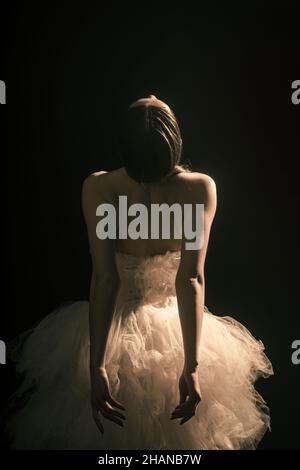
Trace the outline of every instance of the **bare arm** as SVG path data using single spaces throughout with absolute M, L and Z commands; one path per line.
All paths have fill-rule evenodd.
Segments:
M 198 367 L 201 360 L 200 353 L 200 341 L 204 308 L 205 290 L 204 267 L 211 226 L 216 210 L 216 189 L 212 178 L 206 177 L 200 186 L 198 203 L 204 203 L 204 224 L 203 243 L 201 248 L 197 250 L 187 250 L 185 247 L 186 240 L 183 239 L 180 264 L 176 278 L 176 288 L 178 307 L 182 331 L 185 359 L 183 374 L 180 380 L 180 405 L 174 412 L 173 418 L 182 418 L 182 424 L 190 418 L 195 413 L 195 409 L 201 398 L 200 384 L 198 378 Z
M 89 315 L 90 337 L 90 366 L 92 393 L 92 403 L 94 418 L 101 432 L 104 432 L 99 416 L 99 410 L 104 417 L 121 425 L 121 414 L 111 407 L 114 406 L 123 409 L 125 409 L 110 396 L 109 386 L 105 366 L 105 355 L 108 337 L 114 313 L 116 300 L 119 287 L 119 278 L 116 266 L 115 259 L 114 241 L 109 239 L 101 240 L 96 236 L 96 226 L 98 221 L 96 215 L 96 209 L 98 205 L 106 201 L 99 180 L 100 176 L 91 175 L 84 181 L 82 192 L 82 207 L 87 227 L 93 270 L 90 288 L 90 306 Z
M 104 273 L 99 276 L 94 274 L 91 281 L 90 298 L 89 326 L 90 332 L 90 370 L 92 374 L 100 368 L 105 368 L 105 355 L 108 337 L 112 321 L 118 289 L 118 282 L 116 278 Z

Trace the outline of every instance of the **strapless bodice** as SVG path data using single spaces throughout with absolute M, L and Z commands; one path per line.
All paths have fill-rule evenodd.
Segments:
M 175 280 L 180 260 L 180 251 L 169 251 L 164 254 L 145 257 L 139 257 L 119 252 L 116 253 L 116 261 L 120 279 L 120 287 L 119 298 L 123 303 L 127 301 L 136 301 L 140 304 L 147 304 L 148 302 L 154 305 L 162 305 L 171 296 L 175 296 Z

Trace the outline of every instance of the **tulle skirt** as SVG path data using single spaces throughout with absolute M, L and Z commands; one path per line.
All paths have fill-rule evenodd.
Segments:
M 201 340 L 201 356 L 199 370 L 202 398 L 194 417 L 182 426 L 178 420 L 170 420 L 170 413 L 179 402 L 178 381 L 182 371 L 184 359 L 182 338 L 176 298 L 171 295 L 163 306 L 126 304 L 126 310 L 119 306 L 114 317 L 107 348 L 106 361 L 112 396 L 124 404 L 126 411 L 125 426 L 121 428 L 102 417 L 105 432 L 102 436 L 92 418 L 90 402 L 88 302 L 76 302 L 62 306 L 47 316 L 35 327 L 18 338 L 10 347 L 10 353 L 23 380 L 11 401 L 14 410 L 8 424 L 11 447 L 15 449 L 156 449 L 200 449 L 254 449 L 271 424 L 268 409 L 263 399 L 254 388 L 254 382 L 260 376 L 266 377 L 272 374 L 272 365 L 264 353 L 263 343 L 255 339 L 245 327 L 231 317 L 217 317 L 205 309 Z

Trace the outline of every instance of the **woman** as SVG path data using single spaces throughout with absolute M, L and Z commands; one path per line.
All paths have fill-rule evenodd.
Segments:
M 26 402 L 14 415 L 9 424 L 13 448 L 24 449 L 254 449 L 269 426 L 268 409 L 253 385 L 259 374 L 266 377 L 272 374 L 272 367 L 264 352 L 263 344 L 253 338 L 246 328 L 230 317 L 218 317 L 211 314 L 204 305 L 204 266 L 210 231 L 216 208 L 216 188 L 212 179 L 206 175 L 185 170 L 180 164 L 182 141 L 176 118 L 168 106 L 151 95 L 132 104 L 122 124 L 119 139 L 124 166 L 116 171 L 94 173 L 85 180 L 82 193 L 82 205 L 87 228 L 93 267 L 89 302 L 76 302 L 59 308 L 14 344 L 12 354 L 25 378 L 13 400 L 18 400 L 28 390 Z M 159 236 L 148 239 L 124 236 L 101 238 L 97 230 L 99 207 L 106 203 L 117 209 L 119 195 L 127 196 L 128 206 L 144 204 L 151 220 L 153 204 L 181 205 L 189 204 L 194 209 L 204 204 L 202 243 L 195 250 L 187 249 L 185 233 L 179 240 L 174 229 L 168 238 L 160 231 Z M 121 210 L 116 219 L 118 235 L 123 215 Z

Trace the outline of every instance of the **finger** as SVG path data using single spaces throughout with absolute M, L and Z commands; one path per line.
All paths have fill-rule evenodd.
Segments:
M 185 411 L 181 410 L 180 412 L 176 413 L 172 413 L 171 418 L 171 420 L 175 419 L 182 418 L 185 416 L 186 416 L 187 413 Z
M 193 413 L 193 415 L 184 417 L 180 422 L 180 425 L 184 424 L 186 422 L 191 419 L 194 415 Z
M 185 404 L 179 408 L 176 409 L 172 412 L 171 419 L 175 418 L 184 417 L 188 415 L 191 415 L 194 411 L 194 407 L 192 406 L 187 402 Z
M 187 415 L 187 411 L 185 410 L 176 410 L 178 411 L 174 411 L 171 416 L 171 419 L 175 419 L 183 417 Z
M 196 408 L 198 404 L 192 399 L 188 399 L 186 402 L 179 407 L 176 407 L 171 416 L 171 420 L 181 418 L 185 419 L 185 418 L 189 419 L 193 416 L 195 415 Z M 185 420 L 179 424 L 184 424 Z
M 95 408 L 93 411 L 93 417 L 96 424 L 102 435 L 103 433 L 104 435 L 104 428 L 101 422 L 100 415 L 99 417 L 99 413 Z
M 101 414 L 107 419 L 117 424 L 122 427 L 123 427 L 123 422 L 112 414 L 103 410 L 101 410 Z
M 185 403 L 181 403 L 175 407 L 175 410 L 181 408 L 184 404 Z
M 109 396 L 108 400 L 106 400 L 110 403 L 109 404 L 122 410 L 125 411 L 125 407 L 120 403 L 114 399 L 113 400 L 112 396 Z
M 180 404 L 176 407 L 174 411 L 183 409 L 184 408 L 190 409 L 194 409 L 198 406 L 199 402 L 197 402 L 192 398 L 189 397 L 185 402 Z
M 103 407 L 104 411 L 105 411 L 112 414 L 117 417 L 122 418 L 120 419 L 126 420 L 126 417 L 120 412 L 116 410 L 109 405 L 105 404 Z

